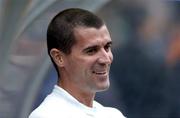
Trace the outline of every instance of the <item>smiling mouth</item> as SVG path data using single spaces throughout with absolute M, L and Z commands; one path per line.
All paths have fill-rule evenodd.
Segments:
M 99 72 L 93 71 L 94 74 L 101 75 L 106 75 L 107 73 L 107 71 Z

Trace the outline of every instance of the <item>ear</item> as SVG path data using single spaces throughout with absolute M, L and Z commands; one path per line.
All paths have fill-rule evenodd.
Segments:
M 59 50 L 55 48 L 54 48 L 50 50 L 50 54 L 54 61 L 58 67 L 63 67 L 64 66 L 63 53 Z

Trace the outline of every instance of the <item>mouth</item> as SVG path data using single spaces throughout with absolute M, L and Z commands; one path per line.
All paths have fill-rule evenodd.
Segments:
M 99 71 L 101 72 L 97 71 L 93 71 L 93 74 L 100 75 L 107 75 L 109 73 L 106 71 Z

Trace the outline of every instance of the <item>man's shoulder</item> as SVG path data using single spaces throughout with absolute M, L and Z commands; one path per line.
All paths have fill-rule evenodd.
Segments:
M 42 104 L 33 111 L 32 112 L 29 117 L 30 118 L 58 118 L 60 114 L 60 116 L 66 116 L 67 118 L 68 114 L 68 109 L 62 105 L 62 107 L 61 107 L 58 105 L 46 105 Z
M 64 114 L 68 112 L 65 112 L 66 108 L 65 104 L 66 104 L 64 100 L 60 98 L 56 99 L 58 98 L 51 96 L 53 95 L 48 95 L 50 96 L 47 96 L 41 104 L 34 110 L 32 112 L 29 117 L 30 118 L 50 118 L 54 117 L 54 118 L 58 117 L 56 115 L 60 113 L 58 112 L 61 112 L 61 116 L 64 115 L 66 115 Z

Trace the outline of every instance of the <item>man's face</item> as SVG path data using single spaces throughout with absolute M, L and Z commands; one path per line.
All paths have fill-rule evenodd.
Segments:
M 64 68 L 67 73 L 67 77 L 70 81 L 69 82 L 84 91 L 91 92 L 96 92 L 100 91 L 105 90 L 109 87 L 110 84 L 109 79 L 109 74 L 110 66 L 113 60 L 113 56 L 111 50 L 111 46 L 112 42 L 110 36 L 110 35 L 105 25 L 100 28 L 101 29 L 91 28 L 81 27 L 75 28 L 74 33 L 76 39 L 76 43 L 72 46 L 70 55 L 65 55 L 65 64 Z

